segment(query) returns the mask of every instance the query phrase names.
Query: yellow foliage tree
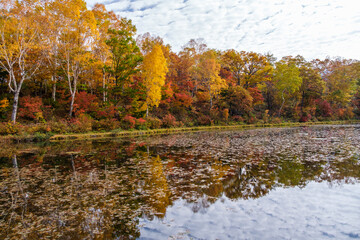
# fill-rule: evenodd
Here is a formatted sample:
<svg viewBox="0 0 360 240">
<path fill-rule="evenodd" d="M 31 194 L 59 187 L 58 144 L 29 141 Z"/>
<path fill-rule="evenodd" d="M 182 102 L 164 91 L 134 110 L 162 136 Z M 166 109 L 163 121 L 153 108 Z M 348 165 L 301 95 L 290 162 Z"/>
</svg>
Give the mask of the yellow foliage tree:
<svg viewBox="0 0 360 240">
<path fill-rule="evenodd" d="M 209 50 L 200 56 L 199 63 L 195 66 L 194 77 L 200 80 L 200 84 L 204 90 L 209 93 L 210 101 L 210 109 L 213 105 L 213 99 L 216 98 L 223 88 L 227 88 L 227 82 L 219 76 L 220 70 L 220 65 L 217 60 L 216 54 L 213 50 Z"/>
<path fill-rule="evenodd" d="M 163 53 L 162 49 L 160 45 L 155 45 L 152 50 L 152 51 L 147 54 L 144 58 L 143 65 L 143 72 L 144 84 L 146 87 L 146 100 L 145 104 L 146 110 L 146 117 L 149 113 L 149 108 L 155 106 L 157 107 L 159 105 L 161 98 L 161 88 L 165 83 L 165 78 L 168 71 L 166 60 Z"/>
<path fill-rule="evenodd" d="M 8 73 L 8 86 L 11 93 L 13 93 L 13 108 L 11 117 L 11 121 L 15 124 L 16 120 L 19 97 L 24 81 L 31 79 L 37 71 L 40 65 L 40 60 L 38 56 L 41 51 L 41 39 L 39 39 L 39 19 L 36 15 L 41 15 L 41 9 L 38 1 L 25 1 L 20 3 L 14 0 L 6 0 L 4 1 L 0 1 L 0 70 L 3 70 Z M 34 11 L 35 8 L 38 12 Z"/>
<path fill-rule="evenodd" d="M 73 109 L 77 87 L 80 76 L 84 71 L 84 66 L 88 65 L 89 61 L 92 57 L 89 50 L 93 47 L 95 39 L 98 34 L 96 20 L 92 11 L 87 10 L 86 3 L 84 0 L 59 0 L 53 2 L 51 8 L 54 15 L 54 19 L 63 23 L 58 30 L 62 32 L 59 38 L 59 55 L 61 68 L 68 82 L 71 98 L 69 116 L 72 117 Z"/>
</svg>

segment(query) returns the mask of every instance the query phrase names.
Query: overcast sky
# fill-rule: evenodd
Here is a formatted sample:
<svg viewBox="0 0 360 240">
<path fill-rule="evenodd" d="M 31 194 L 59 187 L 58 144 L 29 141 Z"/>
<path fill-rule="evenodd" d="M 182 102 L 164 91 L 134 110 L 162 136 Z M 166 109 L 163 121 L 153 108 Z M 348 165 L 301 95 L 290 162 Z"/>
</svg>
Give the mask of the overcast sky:
<svg viewBox="0 0 360 240">
<path fill-rule="evenodd" d="M 164 41 L 172 46 L 172 50 L 176 52 L 191 39 L 203 38 L 209 47 L 222 50 L 231 49 L 257 52 L 262 53 L 271 52 L 277 57 L 300 54 L 309 60 L 316 58 L 324 59 L 327 55 L 332 57 L 339 56 L 347 58 L 360 59 L 360 0 L 109 0 L 100 2 L 105 4 L 108 10 L 112 10 L 121 16 L 130 18 L 137 27 L 139 34 L 149 32 L 154 35 L 162 37 Z M 87 0 L 88 6 L 92 7 L 96 0 Z"/>
</svg>

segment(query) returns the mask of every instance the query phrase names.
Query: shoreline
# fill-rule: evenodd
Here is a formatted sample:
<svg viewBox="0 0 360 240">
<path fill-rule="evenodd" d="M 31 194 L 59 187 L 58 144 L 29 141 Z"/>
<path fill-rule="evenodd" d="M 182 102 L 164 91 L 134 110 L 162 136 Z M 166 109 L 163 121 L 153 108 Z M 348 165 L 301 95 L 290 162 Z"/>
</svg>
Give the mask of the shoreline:
<svg viewBox="0 0 360 240">
<path fill-rule="evenodd" d="M 177 128 L 169 128 L 146 130 L 131 130 L 103 132 L 76 133 L 62 134 L 56 134 L 52 135 L 48 134 L 38 135 L 28 135 L 24 136 L 10 135 L 0 136 L 0 142 L 13 142 L 17 143 L 24 142 L 59 142 L 63 141 L 84 140 L 115 138 L 133 137 L 140 136 L 146 136 L 166 134 L 172 134 L 184 132 L 195 132 L 216 130 L 247 129 L 261 128 L 282 127 L 295 127 L 304 126 L 327 125 L 355 124 L 360 123 L 360 120 L 346 120 L 344 121 L 335 121 L 313 122 L 307 122 L 303 123 L 299 122 L 288 122 L 276 124 L 267 123 L 251 124 L 226 125 L 206 126 L 187 127 Z"/>
<path fill-rule="evenodd" d="M 346 120 L 342 121 L 335 121 L 313 122 L 288 122 L 275 124 L 269 123 L 248 124 L 226 125 L 202 126 L 175 128 L 168 128 L 145 130 L 121 130 L 117 131 L 115 130 L 107 132 L 96 132 L 80 133 L 58 134 L 38 134 L 22 136 L 14 135 L 6 135 L 0 137 L 0 142 L 3 143 L 11 142 L 15 143 L 48 142 L 57 142 L 79 140 L 107 139 L 118 138 L 159 135 L 164 134 L 172 134 L 186 132 L 196 132 L 218 130 L 231 130 L 263 128 L 282 127 L 316 126 L 317 125 L 330 125 L 353 124 L 359 124 L 360 120 Z"/>
</svg>

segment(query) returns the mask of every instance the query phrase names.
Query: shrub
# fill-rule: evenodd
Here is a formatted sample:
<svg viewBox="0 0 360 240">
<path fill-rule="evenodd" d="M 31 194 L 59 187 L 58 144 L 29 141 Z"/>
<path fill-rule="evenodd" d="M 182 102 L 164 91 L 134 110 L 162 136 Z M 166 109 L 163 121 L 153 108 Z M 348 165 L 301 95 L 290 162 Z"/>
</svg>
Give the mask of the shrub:
<svg viewBox="0 0 360 240">
<path fill-rule="evenodd" d="M 173 115 L 169 114 L 167 114 L 167 115 L 163 117 L 162 122 L 162 126 L 166 128 L 176 127 L 177 125 L 176 119 Z"/>
<path fill-rule="evenodd" d="M 271 119 L 271 123 L 275 124 L 279 124 L 283 122 L 282 121 L 280 118 L 276 117 L 275 117 Z"/>
<path fill-rule="evenodd" d="M 235 116 L 232 117 L 232 120 L 236 122 L 244 122 L 244 118 L 240 116 L 235 115 Z"/>
<path fill-rule="evenodd" d="M 96 110 L 94 113 L 95 118 L 98 119 L 103 119 L 114 118 L 116 114 L 117 110 L 115 106 L 111 105 L 107 106 L 105 106 L 101 108 Z"/>
<path fill-rule="evenodd" d="M 48 123 L 51 130 L 51 132 L 63 134 L 71 131 L 71 129 L 68 123 L 62 120 L 58 121 L 49 121 Z"/>
<path fill-rule="evenodd" d="M 117 129 L 120 128 L 120 122 L 113 118 L 109 118 L 111 119 L 102 119 L 98 121 L 94 121 L 93 124 L 92 129 L 96 131 L 111 130 Z"/>
<path fill-rule="evenodd" d="M 205 115 L 202 115 L 198 117 L 198 124 L 201 125 L 211 125 L 212 123 L 211 118 L 209 116 Z"/>
<path fill-rule="evenodd" d="M 333 110 L 330 104 L 330 103 L 325 100 L 323 100 L 319 99 L 315 101 L 316 105 L 316 116 L 319 116 L 327 118 L 327 117 L 331 117 Z"/>
<path fill-rule="evenodd" d="M 98 100 L 96 96 L 97 95 L 90 94 L 84 91 L 82 92 L 77 93 L 75 100 L 74 107 L 74 111 L 76 115 L 80 115 L 84 113 L 89 113 L 87 114 L 94 112 L 98 109 Z"/>
<path fill-rule="evenodd" d="M 146 130 L 147 128 L 146 120 L 142 118 L 138 118 L 140 119 L 135 119 L 135 125 L 136 129 L 142 130 Z"/>
<path fill-rule="evenodd" d="M 121 123 L 122 128 L 125 129 L 133 129 L 135 126 L 136 122 L 136 118 L 133 117 L 129 115 L 126 115 L 123 119 Z"/>
<path fill-rule="evenodd" d="M 248 116 L 250 117 L 247 117 L 245 122 L 248 124 L 253 124 L 257 122 L 257 121 L 256 117 L 252 116 Z"/>
<path fill-rule="evenodd" d="M 262 118 L 264 122 L 264 123 L 268 123 L 269 121 L 269 116 L 270 118 L 269 114 L 269 110 L 268 109 L 266 110 L 265 111 Z"/>
<path fill-rule="evenodd" d="M 312 117 L 309 113 L 305 113 L 300 117 L 299 122 L 307 122 L 311 120 Z"/>
<path fill-rule="evenodd" d="M 39 133 L 37 134 L 43 133 L 47 133 L 51 132 L 51 127 L 46 123 L 41 123 L 43 124 L 39 124 L 31 125 L 27 126 L 25 130 L 26 132 L 27 133 L 32 134 Z"/>
<path fill-rule="evenodd" d="M 22 134 L 24 130 L 24 127 L 20 124 L 19 123 L 13 124 L 12 122 L 8 122 L 6 123 L 0 123 L 0 135 L 9 135 L 7 134 L 17 135 Z"/>
<path fill-rule="evenodd" d="M 349 108 L 338 109 L 336 113 L 336 114 L 340 120 L 349 120 L 354 118 L 353 108 L 351 107 L 347 107 Z"/>
<path fill-rule="evenodd" d="M 44 119 L 43 114 L 42 107 L 43 109 L 43 103 L 41 97 L 36 97 L 27 96 L 20 98 L 19 105 L 20 105 L 19 110 L 19 117 L 22 117 L 26 119 L 39 121 Z"/>
<path fill-rule="evenodd" d="M 160 119 L 153 117 L 149 117 L 145 120 L 147 120 L 147 127 L 151 129 L 157 129 L 161 128 L 162 122 Z"/>
<path fill-rule="evenodd" d="M 222 119 L 222 112 L 217 108 L 212 108 L 210 111 L 210 120 L 216 123 L 219 123 Z"/>
<path fill-rule="evenodd" d="M 83 133 L 88 132 L 92 130 L 92 125 L 93 121 L 90 116 L 83 114 L 76 118 L 74 118 L 70 121 L 71 131 L 74 132 L 79 133 Z"/>
</svg>

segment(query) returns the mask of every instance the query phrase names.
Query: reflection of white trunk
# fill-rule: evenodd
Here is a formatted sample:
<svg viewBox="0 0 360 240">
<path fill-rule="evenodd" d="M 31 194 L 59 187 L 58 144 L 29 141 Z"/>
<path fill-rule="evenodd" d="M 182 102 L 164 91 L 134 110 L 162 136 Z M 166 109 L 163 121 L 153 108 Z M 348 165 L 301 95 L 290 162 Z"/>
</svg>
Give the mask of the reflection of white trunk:
<svg viewBox="0 0 360 240">
<path fill-rule="evenodd" d="M 24 196 L 23 188 L 22 185 L 20 176 L 20 172 L 18 166 L 17 158 L 16 154 L 14 154 L 13 159 L 13 166 L 15 170 L 15 173 L 17 178 L 18 186 L 23 196 L 25 201 L 26 201 L 26 196 Z"/>
<path fill-rule="evenodd" d="M 18 169 L 18 167 L 17 158 L 15 154 L 13 157 L 13 166 L 17 171 Z"/>
<path fill-rule="evenodd" d="M 73 170 L 74 178 L 75 182 L 77 179 L 76 168 L 75 167 L 73 155 L 71 155 L 71 162 Z"/>
<path fill-rule="evenodd" d="M 108 187 L 107 179 L 108 181 L 108 176 L 107 176 L 108 174 L 106 161 L 105 159 L 104 168 L 105 182 L 104 192 L 104 196 L 107 196 L 108 192 L 107 185 Z"/>
<path fill-rule="evenodd" d="M 24 220 L 24 216 L 27 210 L 27 199 L 28 197 L 26 193 L 24 195 L 24 192 L 21 180 L 20 173 L 18 166 L 17 158 L 16 154 L 14 154 L 13 159 L 13 167 L 14 167 L 17 180 L 18 186 L 19 189 L 23 199 L 22 209 L 21 216 L 23 222 Z"/>
</svg>

